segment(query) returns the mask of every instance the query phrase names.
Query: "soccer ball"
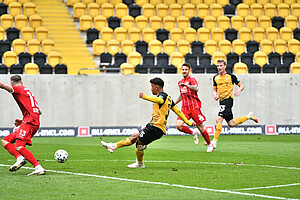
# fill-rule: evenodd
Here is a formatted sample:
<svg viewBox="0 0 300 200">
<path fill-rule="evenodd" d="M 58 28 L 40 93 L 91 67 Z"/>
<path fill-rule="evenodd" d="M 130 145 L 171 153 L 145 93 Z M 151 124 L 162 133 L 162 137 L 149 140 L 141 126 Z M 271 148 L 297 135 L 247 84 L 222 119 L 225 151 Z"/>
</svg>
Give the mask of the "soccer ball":
<svg viewBox="0 0 300 200">
<path fill-rule="evenodd" d="M 54 157 L 57 162 L 62 163 L 66 162 L 67 161 L 69 156 L 67 152 L 67 151 L 60 149 L 61 150 L 57 150 L 55 153 Z"/>
</svg>

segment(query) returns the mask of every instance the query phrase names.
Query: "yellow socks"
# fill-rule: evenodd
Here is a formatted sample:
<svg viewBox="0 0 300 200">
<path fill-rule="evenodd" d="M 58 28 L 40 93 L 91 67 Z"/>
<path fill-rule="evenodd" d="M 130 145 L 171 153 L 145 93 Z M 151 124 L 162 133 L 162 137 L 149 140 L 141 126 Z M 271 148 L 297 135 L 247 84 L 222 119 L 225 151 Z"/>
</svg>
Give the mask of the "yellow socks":
<svg viewBox="0 0 300 200">
<path fill-rule="evenodd" d="M 138 151 L 137 148 L 135 148 L 136 152 L 137 159 L 138 163 L 143 163 L 144 150 L 142 151 Z"/>
<path fill-rule="evenodd" d="M 124 147 L 125 146 L 129 146 L 133 144 L 133 142 L 132 144 L 129 138 L 127 138 L 123 140 L 116 143 L 116 148 Z"/>
<path fill-rule="evenodd" d="M 214 139 L 213 140 L 217 141 L 219 137 L 222 130 L 222 123 L 218 123 L 217 122 L 215 131 L 214 135 Z"/>
<path fill-rule="evenodd" d="M 237 125 L 238 125 L 244 122 L 250 118 L 246 115 L 246 116 L 236 118 L 235 120 Z"/>
</svg>

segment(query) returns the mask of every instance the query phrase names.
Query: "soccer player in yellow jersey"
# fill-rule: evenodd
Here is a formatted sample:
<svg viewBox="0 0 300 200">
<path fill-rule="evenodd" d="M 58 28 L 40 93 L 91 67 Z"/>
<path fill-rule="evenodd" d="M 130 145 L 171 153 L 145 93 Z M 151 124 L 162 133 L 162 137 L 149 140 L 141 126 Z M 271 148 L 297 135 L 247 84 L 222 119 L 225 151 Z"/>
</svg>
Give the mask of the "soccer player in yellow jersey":
<svg viewBox="0 0 300 200">
<path fill-rule="evenodd" d="M 112 153 L 118 148 L 131 145 L 136 144 L 136 150 L 137 161 L 134 163 L 127 166 L 130 168 L 145 168 L 143 161 L 144 151 L 150 143 L 161 138 L 166 132 L 166 126 L 169 115 L 170 109 L 174 112 L 187 124 L 191 126 L 195 126 L 195 123 L 188 120 L 182 112 L 178 108 L 175 104 L 170 96 L 163 91 L 164 81 L 160 78 L 154 78 L 150 80 L 152 94 L 157 96 L 153 97 L 148 96 L 143 93 L 139 93 L 139 98 L 145 99 L 145 100 L 153 102 L 153 110 L 151 122 L 147 124 L 145 128 L 141 129 L 140 131 L 133 134 L 129 137 L 116 143 L 107 143 L 101 140 L 101 144 Z"/>
<path fill-rule="evenodd" d="M 234 93 L 235 96 L 239 96 L 244 87 L 243 85 L 235 75 L 226 73 L 225 68 L 226 70 L 226 61 L 222 60 L 218 60 L 217 63 L 218 74 L 214 76 L 213 81 L 213 96 L 215 100 L 219 100 L 220 105 L 220 109 L 216 121 L 216 127 L 212 143 L 215 149 L 222 129 L 222 123 L 224 118 L 230 127 L 234 127 L 244 122 L 249 119 L 250 119 L 258 123 L 258 119 L 254 116 L 252 112 L 245 116 L 233 119 L 232 106 L 233 108 L 233 95 L 234 83 L 239 87 Z"/>
</svg>

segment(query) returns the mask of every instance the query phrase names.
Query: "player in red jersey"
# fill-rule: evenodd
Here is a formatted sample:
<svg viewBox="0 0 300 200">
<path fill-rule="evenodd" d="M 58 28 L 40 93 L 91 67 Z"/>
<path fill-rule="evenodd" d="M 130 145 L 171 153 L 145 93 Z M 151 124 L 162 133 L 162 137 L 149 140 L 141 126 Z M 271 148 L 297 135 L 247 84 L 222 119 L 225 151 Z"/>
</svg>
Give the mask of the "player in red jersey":
<svg viewBox="0 0 300 200">
<path fill-rule="evenodd" d="M 175 103 L 177 105 L 182 100 L 182 106 L 181 110 L 185 115 L 187 119 L 192 118 L 195 122 L 198 128 L 201 133 L 207 144 L 207 152 L 213 152 L 213 147 L 210 140 L 209 136 L 207 132 L 203 126 L 203 122 L 206 121 L 206 117 L 202 114 L 201 109 L 201 102 L 199 98 L 197 93 L 199 89 L 197 80 L 193 77 L 190 76 L 191 69 L 191 65 L 188 63 L 184 63 L 182 66 L 182 71 L 183 79 L 178 82 L 179 89 L 180 91 L 180 95 Z M 185 123 L 178 117 L 176 123 L 176 128 L 180 131 L 185 132 L 183 133 L 194 135 L 195 143 L 198 144 L 199 142 L 198 136 L 199 132 L 197 131 L 193 131 L 186 126 L 182 125 Z"/>
<path fill-rule="evenodd" d="M 20 126 L 14 132 L 7 136 L 2 139 L 2 144 L 9 153 L 17 158 L 17 162 L 8 169 L 12 172 L 16 171 L 26 164 L 28 160 L 35 168 L 35 170 L 27 176 L 34 175 L 45 175 L 45 170 L 38 162 L 32 153 L 24 147 L 27 145 L 31 146 L 32 144 L 31 139 L 35 134 L 38 131 L 40 123 L 39 118 L 41 114 L 41 110 L 39 109 L 38 104 L 35 98 L 28 88 L 23 86 L 22 78 L 18 75 L 15 75 L 10 78 L 11 81 L 11 85 L 7 85 L 1 82 L 0 83 L 0 88 L 10 92 L 17 103 L 23 115 L 23 120 L 17 119 L 15 121 L 15 126 Z"/>
</svg>

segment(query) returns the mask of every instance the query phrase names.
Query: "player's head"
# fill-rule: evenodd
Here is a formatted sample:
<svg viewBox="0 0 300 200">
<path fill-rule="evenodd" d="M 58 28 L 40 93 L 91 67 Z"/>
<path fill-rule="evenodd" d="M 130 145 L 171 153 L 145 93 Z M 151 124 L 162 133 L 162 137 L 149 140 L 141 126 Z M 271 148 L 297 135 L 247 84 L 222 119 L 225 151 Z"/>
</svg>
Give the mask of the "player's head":
<svg viewBox="0 0 300 200">
<path fill-rule="evenodd" d="M 217 68 L 219 72 L 220 73 L 222 73 L 220 74 L 227 72 L 225 71 L 226 67 L 226 61 L 222 59 L 218 59 L 220 60 L 217 60 Z"/>
<path fill-rule="evenodd" d="M 13 86 L 20 85 L 24 84 L 22 83 L 22 79 L 21 76 L 17 75 L 13 75 L 13 77 L 12 75 L 10 79 L 12 87 Z"/>
<path fill-rule="evenodd" d="M 189 75 L 191 71 L 191 65 L 189 63 L 185 63 L 183 64 L 182 65 L 182 74 L 184 78 L 187 78 Z"/>
<path fill-rule="evenodd" d="M 163 92 L 164 82 L 161 78 L 155 77 L 157 78 L 154 78 L 150 80 L 151 86 L 151 90 L 153 95 L 156 95 L 159 94 L 162 90 Z"/>
</svg>

